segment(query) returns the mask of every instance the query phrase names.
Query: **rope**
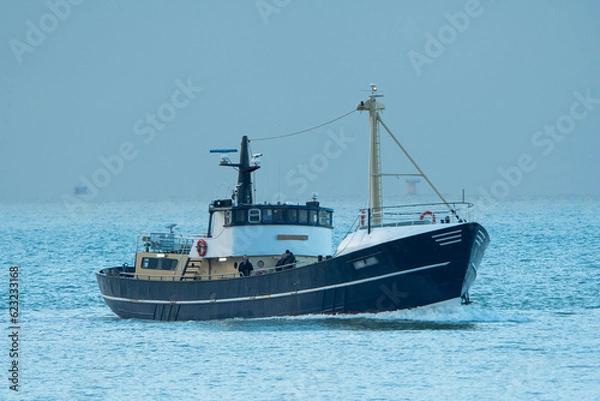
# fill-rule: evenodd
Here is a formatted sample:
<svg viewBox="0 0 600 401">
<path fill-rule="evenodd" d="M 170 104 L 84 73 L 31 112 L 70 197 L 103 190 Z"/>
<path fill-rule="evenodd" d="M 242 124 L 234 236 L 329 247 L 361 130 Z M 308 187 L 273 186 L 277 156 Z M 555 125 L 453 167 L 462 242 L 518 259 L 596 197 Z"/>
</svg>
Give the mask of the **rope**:
<svg viewBox="0 0 600 401">
<path fill-rule="evenodd" d="M 334 119 L 321 124 L 316 126 L 314 126 L 304 130 L 290 133 L 278 136 L 272 137 L 268 137 L 252 139 L 252 141 L 263 141 L 270 140 L 279 139 L 292 136 L 297 135 L 311 131 L 316 129 L 330 124 L 344 118 L 358 110 L 354 109 L 353 110 L 345 114 Z"/>
<path fill-rule="evenodd" d="M 457 213 L 450 205 L 429 179 L 427 176 L 405 149 L 398 140 L 389 129 L 382 119 L 378 115 L 378 120 L 388 133 L 391 137 L 396 143 L 416 169 L 418 170 L 420 174 L 427 182 L 437 195 L 448 208 L 453 215 L 460 221 L 462 220 Z"/>
</svg>

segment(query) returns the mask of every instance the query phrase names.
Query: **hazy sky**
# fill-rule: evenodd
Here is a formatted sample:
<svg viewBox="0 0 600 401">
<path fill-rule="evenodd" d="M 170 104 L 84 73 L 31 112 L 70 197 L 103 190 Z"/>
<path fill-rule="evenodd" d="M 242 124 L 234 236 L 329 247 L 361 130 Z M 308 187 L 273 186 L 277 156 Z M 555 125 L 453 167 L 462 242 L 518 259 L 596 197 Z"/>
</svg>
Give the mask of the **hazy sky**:
<svg viewBox="0 0 600 401">
<path fill-rule="evenodd" d="M 208 153 L 211 148 L 238 147 L 243 134 L 256 138 L 276 136 L 314 126 L 347 113 L 368 96 L 368 85 L 374 81 L 385 96 L 383 119 L 443 192 L 458 197 L 463 187 L 473 196 L 506 197 L 566 193 L 600 194 L 600 1 L 318 1 L 314 0 L 174 1 L 4 1 L 0 18 L 0 108 L 0 200 L 61 199 L 83 181 L 95 188 L 89 196 L 96 200 L 189 197 L 204 200 L 230 195 L 236 176 L 231 169 L 216 166 L 220 156 Z M 265 153 L 257 177 L 259 200 L 269 200 L 272 193 L 280 191 L 289 200 L 305 201 L 314 190 L 327 200 L 343 195 L 362 197 L 366 190 L 368 133 L 368 114 L 357 112 L 333 124 L 286 140 L 252 142 L 252 151 Z M 404 166 L 384 131 L 384 172 L 400 172 Z M 385 195 L 406 193 L 405 181 L 388 178 Z"/>
</svg>

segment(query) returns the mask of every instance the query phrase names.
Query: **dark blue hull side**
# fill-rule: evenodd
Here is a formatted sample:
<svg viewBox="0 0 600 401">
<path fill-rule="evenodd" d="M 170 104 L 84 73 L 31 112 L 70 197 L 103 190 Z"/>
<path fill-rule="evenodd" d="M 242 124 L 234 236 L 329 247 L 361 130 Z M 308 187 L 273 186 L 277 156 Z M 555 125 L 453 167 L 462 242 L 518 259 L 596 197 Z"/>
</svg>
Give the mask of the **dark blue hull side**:
<svg viewBox="0 0 600 401">
<path fill-rule="evenodd" d="M 436 231 L 395 240 L 339 256 L 317 263 L 271 274 L 222 280 L 186 281 L 149 281 L 119 275 L 117 269 L 105 269 L 97 274 L 98 284 L 107 305 L 121 318 L 140 318 L 170 321 L 181 320 L 201 320 L 235 318 L 254 318 L 304 314 L 377 312 L 411 308 L 433 304 L 466 296 L 490 239 L 484 228 L 476 223 L 465 223 L 458 226 L 449 226 Z"/>
</svg>

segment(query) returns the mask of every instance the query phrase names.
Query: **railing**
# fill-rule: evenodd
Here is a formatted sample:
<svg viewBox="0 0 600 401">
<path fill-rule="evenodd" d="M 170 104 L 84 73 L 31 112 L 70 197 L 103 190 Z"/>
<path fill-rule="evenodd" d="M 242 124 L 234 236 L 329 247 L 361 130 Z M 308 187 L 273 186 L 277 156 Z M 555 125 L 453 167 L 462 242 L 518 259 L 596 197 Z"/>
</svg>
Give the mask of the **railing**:
<svg viewBox="0 0 600 401">
<path fill-rule="evenodd" d="M 182 281 L 191 280 L 214 280 L 230 278 L 244 277 L 246 276 L 241 276 L 239 272 L 234 273 L 221 274 L 201 275 L 185 275 L 174 277 L 174 280 L 184 280 Z M 288 264 L 253 270 L 252 276 L 260 275 L 271 274 L 284 270 L 287 270 L 311 264 L 316 262 L 296 262 Z M 138 274 L 135 276 L 139 278 L 142 276 Z M 152 277 L 157 277 L 153 275 Z"/>
<path fill-rule="evenodd" d="M 169 275 L 153 274 L 143 274 L 135 273 L 133 267 L 127 266 L 120 266 L 101 270 L 100 273 L 109 276 L 116 276 L 142 280 L 171 281 L 189 281 L 218 280 L 238 278 L 242 277 L 239 272 L 204 275 L 186 275 L 176 274 L 176 271 Z M 298 262 L 290 264 L 254 270 L 252 276 L 260 275 L 271 274 L 281 271 L 279 270 L 286 270 L 308 265 L 317 262 L 307 262 L 305 263 Z"/>
<path fill-rule="evenodd" d="M 465 222 L 473 220 L 474 210 L 474 206 L 472 203 L 460 202 L 441 203 L 414 204 L 384 207 L 377 209 L 360 209 L 359 213 L 349 230 L 349 233 L 361 229 L 366 229 L 370 232 L 373 228 L 384 227 L 391 227 L 408 226 L 428 224 L 445 224 Z"/>
<path fill-rule="evenodd" d="M 137 247 L 137 253 L 142 249 L 146 252 L 188 254 L 194 244 L 195 239 L 192 237 L 178 233 L 153 233 L 149 234 L 140 234 L 138 238 Z"/>
<path fill-rule="evenodd" d="M 171 281 L 176 281 L 213 280 L 221 280 L 223 279 L 240 277 L 239 273 L 234 273 L 221 274 L 205 275 L 164 275 L 142 274 L 129 274 L 126 276 L 141 280 Z"/>
<path fill-rule="evenodd" d="M 109 276 L 113 276 L 126 277 L 134 279 L 145 280 L 168 281 L 179 281 L 187 279 L 200 280 L 210 280 L 230 278 L 234 278 L 239 277 L 239 273 L 216 274 L 210 275 L 196 275 L 182 276 L 174 272 L 168 275 L 154 274 L 140 274 L 122 267 L 115 267 L 101 270 L 100 273 Z"/>
</svg>

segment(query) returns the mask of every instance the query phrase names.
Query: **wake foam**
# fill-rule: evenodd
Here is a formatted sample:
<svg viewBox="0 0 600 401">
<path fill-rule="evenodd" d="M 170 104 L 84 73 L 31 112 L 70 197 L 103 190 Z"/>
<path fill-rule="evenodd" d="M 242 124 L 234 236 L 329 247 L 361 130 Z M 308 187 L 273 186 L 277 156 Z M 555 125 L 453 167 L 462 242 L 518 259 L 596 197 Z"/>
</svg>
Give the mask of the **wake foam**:
<svg viewBox="0 0 600 401">
<path fill-rule="evenodd" d="M 472 324 L 479 323 L 525 323 L 533 321 L 530 317 L 526 316 L 519 312 L 503 310 L 500 311 L 484 309 L 475 305 L 460 305 L 442 304 L 440 305 L 430 306 L 406 310 L 401 310 L 388 312 L 349 314 L 316 314 L 293 316 L 264 318 L 256 319 L 264 322 L 270 320 L 275 321 L 304 322 L 313 322 L 337 320 L 341 322 L 348 321 L 364 320 L 375 322 L 405 322 L 442 323 Z M 244 320 L 247 321 L 250 319 L 235 319 L 240 321 Z"/>
</svg>

